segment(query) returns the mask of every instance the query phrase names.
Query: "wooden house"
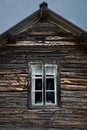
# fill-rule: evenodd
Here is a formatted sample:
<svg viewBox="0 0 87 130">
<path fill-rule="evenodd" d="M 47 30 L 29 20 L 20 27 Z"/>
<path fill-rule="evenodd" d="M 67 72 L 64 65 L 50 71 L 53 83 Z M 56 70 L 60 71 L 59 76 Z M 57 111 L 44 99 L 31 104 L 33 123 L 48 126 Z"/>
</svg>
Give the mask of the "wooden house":
<svg viewBox="0 0 87 130">
<path fill-rule="evenodd" d="M 78 27 L 65 19 L 48 8 L 48 3 L 44 2 L 40 4 L 40 5 L 38 10 L 10 29 L 4 33 L 0 35 L 0 130 L 87 130 L 87 33 L 83 30 Z"/>
</svg>

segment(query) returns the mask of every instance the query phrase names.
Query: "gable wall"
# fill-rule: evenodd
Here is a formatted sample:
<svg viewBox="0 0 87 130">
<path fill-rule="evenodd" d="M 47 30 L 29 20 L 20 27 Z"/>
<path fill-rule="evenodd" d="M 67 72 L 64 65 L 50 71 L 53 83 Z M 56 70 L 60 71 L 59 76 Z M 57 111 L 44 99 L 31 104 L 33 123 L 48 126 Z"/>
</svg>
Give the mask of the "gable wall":
<svg viewBox="0 0 87 130">
<path fill-rule="evenodd" d="M 38 41 L 23 42 L 23 41 L 16 43 L 9 43 L 5 45 L 3 45 L 0 49 L 0 127 L 1 129 L 5 129 L 7 128 L 9 130 L 10 128 L 15 129 L 21 129 L 25 128 L 27 129 L 32 127 L 36 128 L 37 127 L 45 128 L 66 129 L 78 129 L 78 130 L 87 128 L 87 51 L 84 46 L 81 46 L 75 42 L 57 42 L 56 44 L 55 40 L 51 42 L 45 41 L 43 45 L 43 40 L 41 45 L 37 46 Z M 28 90 L 30 78 L 29 80 L 29 72 L 28 63 L 32 61 L 37 62 L 38 60 L 41 61 L 45 59 L 44 61 L 48 61 L 53 62 L 53 60 L 58 60 L 60 71 L 61 96 L 61 107 L 48 109 L 32 109 L 28 108 L 29 102 L 29 95 Z M 32 43 L 31 45 L 29 44 Z"/>
</svg>

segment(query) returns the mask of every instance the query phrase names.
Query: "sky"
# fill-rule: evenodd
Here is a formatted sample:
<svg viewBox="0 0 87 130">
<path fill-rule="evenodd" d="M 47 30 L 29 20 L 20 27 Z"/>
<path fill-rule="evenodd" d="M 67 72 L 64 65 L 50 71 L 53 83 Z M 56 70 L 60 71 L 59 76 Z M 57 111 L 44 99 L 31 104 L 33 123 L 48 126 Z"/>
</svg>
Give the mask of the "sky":
<svg viewBox="0 0 87 130">
<path fill-rule="evenodd" d="M 66 19 L 78 26 L 84 30 L 87 31 L 87 0 L 0 0 L 0 34 L 1 34 L 6 31 L 10 28 L 18 23 L 39 9 L 39 4 L 40 4 L 44 1 L 48 3 L 48 8 L 49 8 Z"/>
</svg>

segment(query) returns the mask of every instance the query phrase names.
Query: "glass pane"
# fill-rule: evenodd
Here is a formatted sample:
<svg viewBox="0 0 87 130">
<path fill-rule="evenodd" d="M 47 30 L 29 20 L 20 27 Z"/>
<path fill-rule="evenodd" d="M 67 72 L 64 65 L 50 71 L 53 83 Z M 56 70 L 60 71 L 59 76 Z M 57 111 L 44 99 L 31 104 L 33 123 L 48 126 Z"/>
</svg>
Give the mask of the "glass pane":
<svg viewBox="0 0 87 130">
<path fill-rule="evenodd" d="M 54 77 L 53 79 L 51 78 L 47 78 L 46 81 L 46 90 L 54 90 Z"/>
<path fill-rule="evenodd" d="M 52 103 L 55 103 L 55 93 L 53 92 L 46 92 L 46 103 L 50 103 L 48 104 Z"/>
<path fill-rule="evenodd" d="M 42 67 L 40 66 L 35 66 L 35 73 L 40 74 L 42 74 Z"/>
<path fill-rule="evenodd" d="M 46 66 L 46 75 L 54 75 L 56 73 L 56 69 L 55 66 Z"/>
<path fill-rule="evenodd" d="M 42 75 L 42 66 L 36 65 L 32 65 L 32 74 L 37 75 Z"/>
<path fill-rule="evenodd" d="M 38 103 L 42 103 L 42 92 L 35 92 L 35 104 Z"/>
<path fill-rule="evenodd" d="M 35 79 L 35 90 L 42 90 L 42 79 Z"/>
</svg>

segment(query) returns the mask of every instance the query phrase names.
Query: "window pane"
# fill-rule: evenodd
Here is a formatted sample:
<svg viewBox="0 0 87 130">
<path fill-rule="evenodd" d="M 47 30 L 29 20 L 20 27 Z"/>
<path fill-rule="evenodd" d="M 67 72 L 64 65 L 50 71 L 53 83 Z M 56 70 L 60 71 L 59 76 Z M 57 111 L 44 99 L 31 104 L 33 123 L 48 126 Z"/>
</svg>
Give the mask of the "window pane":
<svg viewBox="0 0 87 130">
<path fill-rule="evenodd" d="M 35 75 L 42 75 L 42 66 L 34 65 L 32 65 L 32 74 Z"/>
<path fill-rule="evenodd" d="M 55 93 L 53 92 L 46 92 L 46 103 L 50 103 L 48 104 L 52 103 L 55 103 Z"/>
<path fill-rule="evenodd" d="M 40 66 L 36 66 L 35 69 L 35 73 L 42 74 L 42 67 Z"/>
<path fill-rule="evenodd" d="M 54 75 L 56 71 L 56 70 L 55 66 L 46 66 L 46 75 Z"/>
<path fill-rule="evenodd" d="M 35 104 L 38 103 L 42 103 L 42 92 L 35 92 Z"/>
<path fill-rule="evenodd" d="M 53 79 L 51 78 L 47 78 L 46 81 L 46 90 L 54 90 L 54 77 Z"/>
<path fill-rule="evenodd" d="M 42 79 L 35 79 L 35 90 L 42 90 Z"/>
</svg>

